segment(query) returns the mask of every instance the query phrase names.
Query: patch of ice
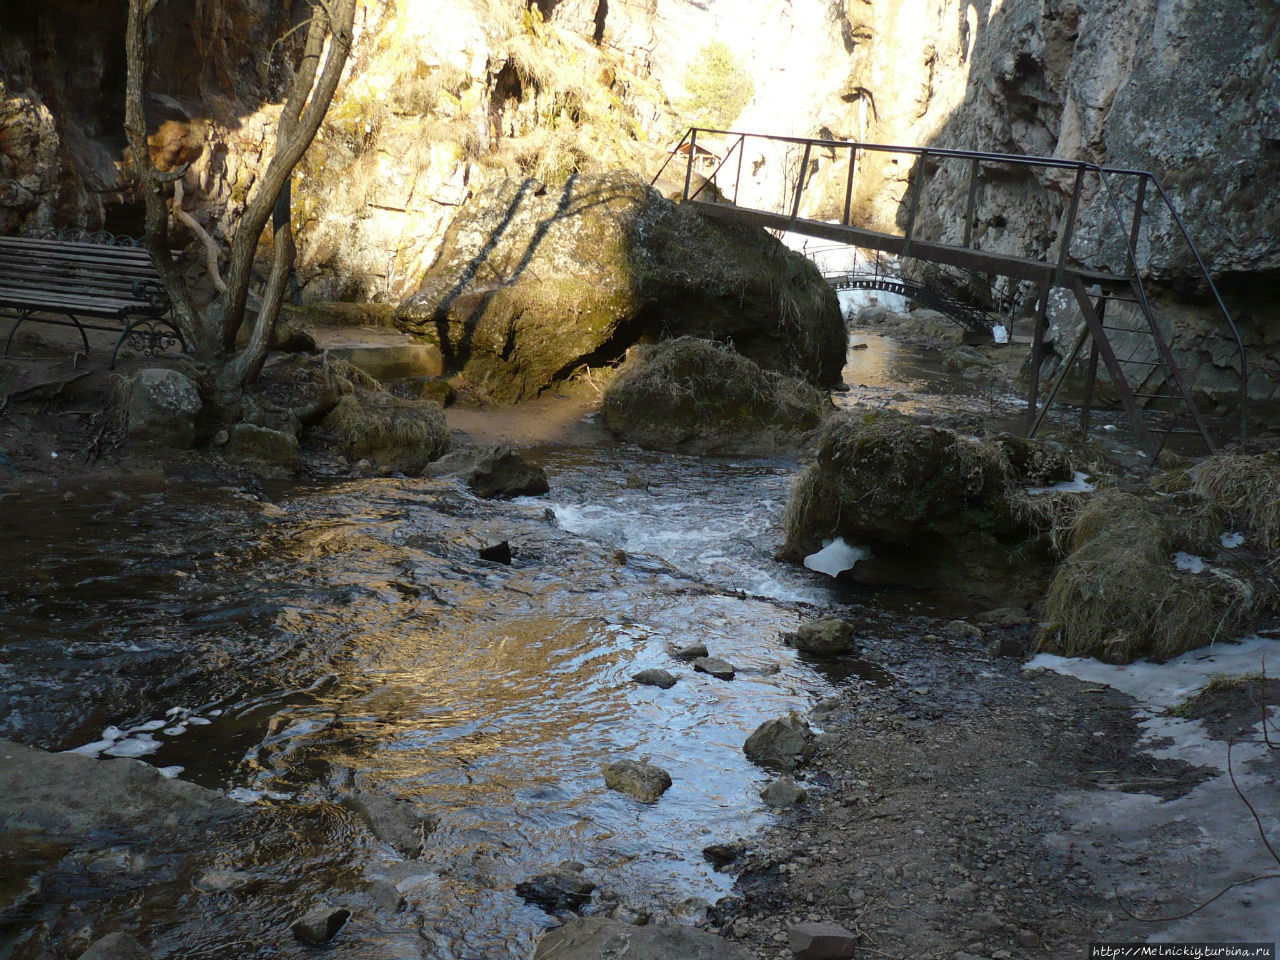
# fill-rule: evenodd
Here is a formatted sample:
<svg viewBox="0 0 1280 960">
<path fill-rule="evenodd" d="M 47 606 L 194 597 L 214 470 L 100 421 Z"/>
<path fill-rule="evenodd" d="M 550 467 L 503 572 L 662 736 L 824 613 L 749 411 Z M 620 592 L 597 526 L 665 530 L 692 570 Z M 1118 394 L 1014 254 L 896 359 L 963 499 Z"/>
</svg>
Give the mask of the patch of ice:
<svg viewBox="0 0 1280 960">
<path fill-rule="evenodd" d="M 860 561 L 870 557 L 870 552 L 866 547 L 848 545 L 842 537 L 825 543 L 822 549 L 805 557 L 803 563 L 806 568 L 835 577 L 840 573 L 852 569 Z"/>
<path fill-rule="evenodd" d="M 1222 674 L 1246 674 L 1260 671 L 1264 657 L 1273 664 L 1280 661 L 1280 639 L 1255 636 L 1231 643 L 1220 643 L 1188 652 L 1161 665 L 1142 660 L 1120 666 L 1105 664 L 1090 658 L 1066 658 L 1050 654 L 1039 654 L 1024 665 L 1025 670 L 1045 669 L 1077 678 L 1086 682 L 1105 684 L 1132 696 L 1156 713 L 1181 702 L 1201 688 L 1212 676 Z"/>
<path fill-rule="evenodd" d="M 161 742 L 156 740 L 149 734 L 141 734 L 120 741 L 102 752 L 104 755 L 116 757 L 137 758 L 153 753 L 160 748 Z"/>
<path fill-rule="evenodd" d="M 237 787 L 228 791 L 226 795 L 230 799 L 243 803 L 254 803 L 264 798 L 266 794 L 262 791 L 244 787 Z"/>
<path fill-rule="evenodd" d="M 144 732 L 152 732 L 160 729 L 164 727 L 167 721 L 163 720 L 153 720 L 131 727 L 129 733 Z"/>
<path fill-rule="evenodd" d="M 1034 487 L 1027 490 L 1028 495 L 1038 495 L 1053 492 L 1086 493 L 1094 490 L 1095 486 L 1088 482 L 1086 473 L 1079 471 L 1075 471 L 1072 480 L 1059 482 L 1050 486 Z"/>
<path fill-rule="evenodd" d="M 181 723 L 164 728 L 162 732 L 168 736 L 178 736 L 184 734 L 187 729 L 186 723 Z"/>
<path fill-rule="evenodd" d="M 198 716 L 191 716 L 186 718 L 185 722 L 188 724 L 201 726 L 211 724 L 210 720 L 206 718 Z"/>
<path fill-rule="evenodd" d="M 156 769 L 165 777 L 171 779 L 175 779 L 182 773 L 185 768 L 181 765 L 165 766 Z"/>
<path fill-rule="evenodd" d="M 1117 430 L 1117 427 L 1113 424 L 1105 424 L 1100 428 L 1104 431 L 1109 432 L 1113 432 Z"/>
<path fill-rule="evenodd" d="M 992 328 L 993 339 L 996 344 L 1007 344 L 1009 341 L 1009 333 L 1007 328 L 1003 324 L 999 324 Z"/>
<path fill-rule="evenodd" d="M 1181 551 L 1179 551 L 1173 554 L 1172 560 L 1175 566 L 1178 570 L 1195 574 L 1201 573 L 1207 568 L 1203 558 Z"/>
<path fill-rule="evenodd" d="M 104 739 L 73 748 L 69 749 L 63 752 L 74 753 L 96 758 L 105 750 L 115 745 L 118 741 L 113 739 Z"/>
<path fill-rule="evenodd" d="M 1242 545 L 1245 539 L 1244 534 L 1240 532 L 1223 532 L 1220 537 L 1220 542 L 1223 547 L 1229 549 L 1233 549 Z"/>
</svg>

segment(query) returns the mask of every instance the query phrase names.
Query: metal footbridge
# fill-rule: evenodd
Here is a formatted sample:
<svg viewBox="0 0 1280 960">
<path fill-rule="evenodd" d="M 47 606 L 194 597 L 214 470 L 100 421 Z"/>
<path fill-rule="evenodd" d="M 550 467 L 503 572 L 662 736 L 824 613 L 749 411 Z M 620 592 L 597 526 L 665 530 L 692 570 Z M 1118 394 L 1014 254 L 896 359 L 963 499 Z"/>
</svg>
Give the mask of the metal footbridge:
<svg viewBox="0 0 1280 960">
<path fill-rule="evenodd" d="M 893 291 L 950 316 L 971 330 L 989 329 L 1025 289 L 1034 314 L 1028 397 L 1028 434 L 1034 436 L 1072 371 L 1084 363 L 1081 426 L 1087 433 L 1100 361 L 1141 447 L 1154 459 L 1174 435 L 1187 434 L 1199 439 L 1210 453 L 1218 448 L 1180 371 L 1143 274 L 1154 250 L 1167 256 L 1178 242 L 1192 280 L 1215 303 L 1237 348 L 1241 378 L 1239 438 L 1244 439 L 1247 363 L 1242 340 L 1204 261 L 1160 180 L 1149 171 L 1107 167 L 1075 160 L 691 128 L 652 181 L 655 185 L 674 159 L 684 161 L 682 199 L 707 217 L 826 240 L 898 258 L 900 273 L 833 277 L 833 285 Z M 1041 384 L 1050 306 L 1072 309 L 1083 323 L 1046 391 Z M 1001 190 L 1031 180 L 1039 184 L 1038 195 L 1062 197 L 1062 203 L 1028 203 L 1023 231 L 1001 230 L 1012 205 L 997 202 Z M 885 171 L 905 171 L 906 189 L 891 230 L 866 211 L 866 196 L 886 189 Z M 770 201 L 746 196 L 756 190 L 755 171 L 768 162 L 782 173 L 783 189 Z M 1010 250 L 1004 236 L 1033 236 L 1036 249 Z M 1003 285 L 1002 294 L 985 296 L 992 306 L 964 294 L 976 286 L 992 292 Z M 965 212 L 961 221 L 948 214 L 962 197 Z M 958 283 L 956 271 L 977 282 Z"/>
</svg>

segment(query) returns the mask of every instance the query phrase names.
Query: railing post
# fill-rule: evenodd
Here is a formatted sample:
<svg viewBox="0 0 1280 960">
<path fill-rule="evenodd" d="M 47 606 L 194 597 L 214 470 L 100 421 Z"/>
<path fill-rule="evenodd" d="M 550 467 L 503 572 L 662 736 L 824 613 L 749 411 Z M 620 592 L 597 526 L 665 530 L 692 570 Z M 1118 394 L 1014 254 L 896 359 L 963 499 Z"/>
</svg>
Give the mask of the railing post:
<svg viewBox="0 0 1280 960">
<path fill-rule="evenodd" d="M 802 193 L 807 175 L 812 143 L 806 142 L 796 186 L 795 196 L 791 213 L 791 217 L 794 221 L 798 216 Z"/>
<path fill-rule="evenodd" d="M 1134 255 L 1134 268 L 1136 277 L 1136 256 L 1145 201 L 1146 185 L 1146 176 L 1139 176 L 1136 199 L 1130 235 L 1130 247 Z"/>
<path fill-rule="evenodd" d="M 734 205 L 737 206 L 738 202 L 738 195 L 742 171 L 743 157 L 745 153 L 745 133 L 739 137 L 738 148 L 739 151 L 735 181 L 733 200 Z"/>
<path fill-rule="evenodd" d="M 687 201 L 689 197 L 689 192 L 694 158 L 696 153 L 697 128 L 691 128 L 690 146 L 683 195 L 682 199 Z"/>
<path fill-rule="evenodd" d="M 1060 245 L 1057 267 L 1054 280 L 1055 284 L 1061 284 L 1073 236 L 1075 219 L 1077 217 L 1086 167 L 1082 164 L 1077 167 L 1076 176 L 1071 199 L 1065 221 Z"/>
<path fill-rule="evenodd" d="M 917 174 L 915 182 L 912 186 L 912 195 L 905 235 L 904 258 L 906 255 L 906 251 L 913 239 L 915 222 L 918 212 L 920 198 L 926 173 L 928 150 L 922 150 L 919 156 L 919 163 L 917 167 Z"/>
<path fill-rule="evenodd" d="M 841 225 L 850 226 L 852 193 L 855 174 L 857 154 L 857 146 L 850 146 L 849 168 L 846 187 L 844 208 L 844 212 Z"/>
<path fill-rule="evenodd" d="M 962 246 L 968 249 L 971 245 L 973 228 L 973 221 L 975 209 L 979 170 L 979 161 L 976 157 L 971 160 L 971 164 L 968 193 L 965 217 L 964 234 Z"/>
</svg>

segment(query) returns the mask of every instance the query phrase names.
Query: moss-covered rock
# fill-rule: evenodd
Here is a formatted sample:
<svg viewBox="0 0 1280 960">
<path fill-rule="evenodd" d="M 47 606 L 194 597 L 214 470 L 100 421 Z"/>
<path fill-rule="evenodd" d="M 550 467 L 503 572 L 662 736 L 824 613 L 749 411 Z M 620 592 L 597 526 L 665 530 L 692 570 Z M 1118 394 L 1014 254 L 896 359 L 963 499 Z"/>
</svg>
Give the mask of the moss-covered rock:
<svg viewBox="0 0 1280 960">
<path fill-rule="evenodd" d="M 530 398 L 584 364 L 614 361 L 633 343 L 662 336 L 690 335 L 725 341 L 763 366 L 825 385 L 836 382 L 843 364 L 845 337 L 837 298 L 812 264 L 761 230 L 719 223 L 667 200 L 632 173 L 574 176 L 554 187 L 533 179 L 510 179 L 493 184 L 474 197 L 449 228 L 439 254 L 415 294 L 396 309 L 396 324 L 439 345 L 449 371 L 464 373 L 472 384 L 500 402 Z"/>
<path fill-rule="evenodd" d="M 344 453 L 353 458 L 367 458 L 383 466 L 411 474 L 421 471 L 426 464 L 444 454 L 449 449 L 449 435 L 441 406 L 433 403 L 401 400 L 386 393 L 367 392 L 343 395 L 322 422 L 324 429 L 338 439 Z"/>
<path fill-rule="evenodd" d="M 728 348 L 705 340 L 681 338 L 652 345 L 639 345 L 628 351 L 627 359 L 605 392 L 603 410 L 606 426 L 618 436 L 647 448 L 693 452 L 753 452 L 793 446 L 819 426 L 832 407 L 825 394 L 802 380 L 765 369 Z"/>
<path fill-rule="evenodd" d="M 796 563 L 835 537 L 871 549 L 872 557 L 855 565 L 852 577 L 872 585 L 939 587 L 1001 600 L 1037 598 L 1047 576 L 1048 555 L 1023 504 L 1022 485 L 1028 478 L 1018 471 L 999 442 L 969 438 L 886 411 L 867 414 L 843 413 L 828 419 L 819 435 L 815 459 L 801 474 L 791 492 L 785 516 L 786 542 L 779 556 Z M 1045 458 L 1037 454 L 1028 458 L 1038 466 Z"/>
</svg>

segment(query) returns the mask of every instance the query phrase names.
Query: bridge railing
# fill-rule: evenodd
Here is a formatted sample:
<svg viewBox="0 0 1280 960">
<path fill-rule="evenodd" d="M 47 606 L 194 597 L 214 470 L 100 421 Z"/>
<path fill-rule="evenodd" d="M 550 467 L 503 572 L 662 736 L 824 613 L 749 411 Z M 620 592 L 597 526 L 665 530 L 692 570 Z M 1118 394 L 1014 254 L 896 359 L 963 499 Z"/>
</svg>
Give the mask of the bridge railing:
<svg viewBox="0 0 1280 960">
<path fill-rule="evenodd" d="M 1042 285 L 1041 304 L 1047 303 L 1048 287 L 1062 285 L 1067 270 L 1092 270 L 1085 278 L 1131 288 L 1144 314 L 1152 316 L 1144 259 L 1140 256 L 1143 234 L 1159 216 L 1167 217 L 1192 258 L 1188 269 L 1210 294 L 1237 349 L 1240 373 L 1241 434 L 1245 434 L 1248 369 L 1242 337 L 1185 223 L 1158 177 L 1153 172 L 1060 158 L 766 134 L 693 127 L 684 136 L 652 182 L 656 182 L 678 156 L 684 158 L 683 200 L 728 205 L 786 217 L 791 226 L 818 220 L 801 216 L 805 192 L 819 172 L 818 156 L 832 159 L 838 172 L 842 153 L 847 155 L 842 197 L 836 196 L 838 219 L 820 221 L 896 238 L 896 252 L 905 259 L 915 250 L 926 260 L 943 250 L 951 263 L 971 270 L 991 272 L 994 252 L 1006 258 L 1011 275 L 1038 276 Z M 1055 237 L 1045 250 L 980 250 L 981 239 L 976 232 L 980 188 L 1009 178 L 1014 172 L 1066 180 L 1065 208 L 1054 224 L 1052 206 L 1041 209 L 1047 220 L 1032 235 Z M 876 154 L 910 158 L 911 164 L 895 221 L 902 233 L 890 235 L 876 226 L 859 225 L 855 191 L 865 159 Z M 928 181 L 938 181 L 943 165 L 959 165 L 962 172 L 951 179 L 965 194 L 964 219 L 959 242 L 919 237 Z M 781 195 L 764 207 L 740 203 L 744 190 L 744 167 L 750 145 L 763 145 L 758 154 L 767 163 L 770 152 L 783 160 Z M 1091 216 L 1083 231 L 1097 247 L 1093 254 L 1076 253 L 1086 202 Z M 715 157 L 711 173 L 695 178 L 696 167 Z"/>
</svg>

